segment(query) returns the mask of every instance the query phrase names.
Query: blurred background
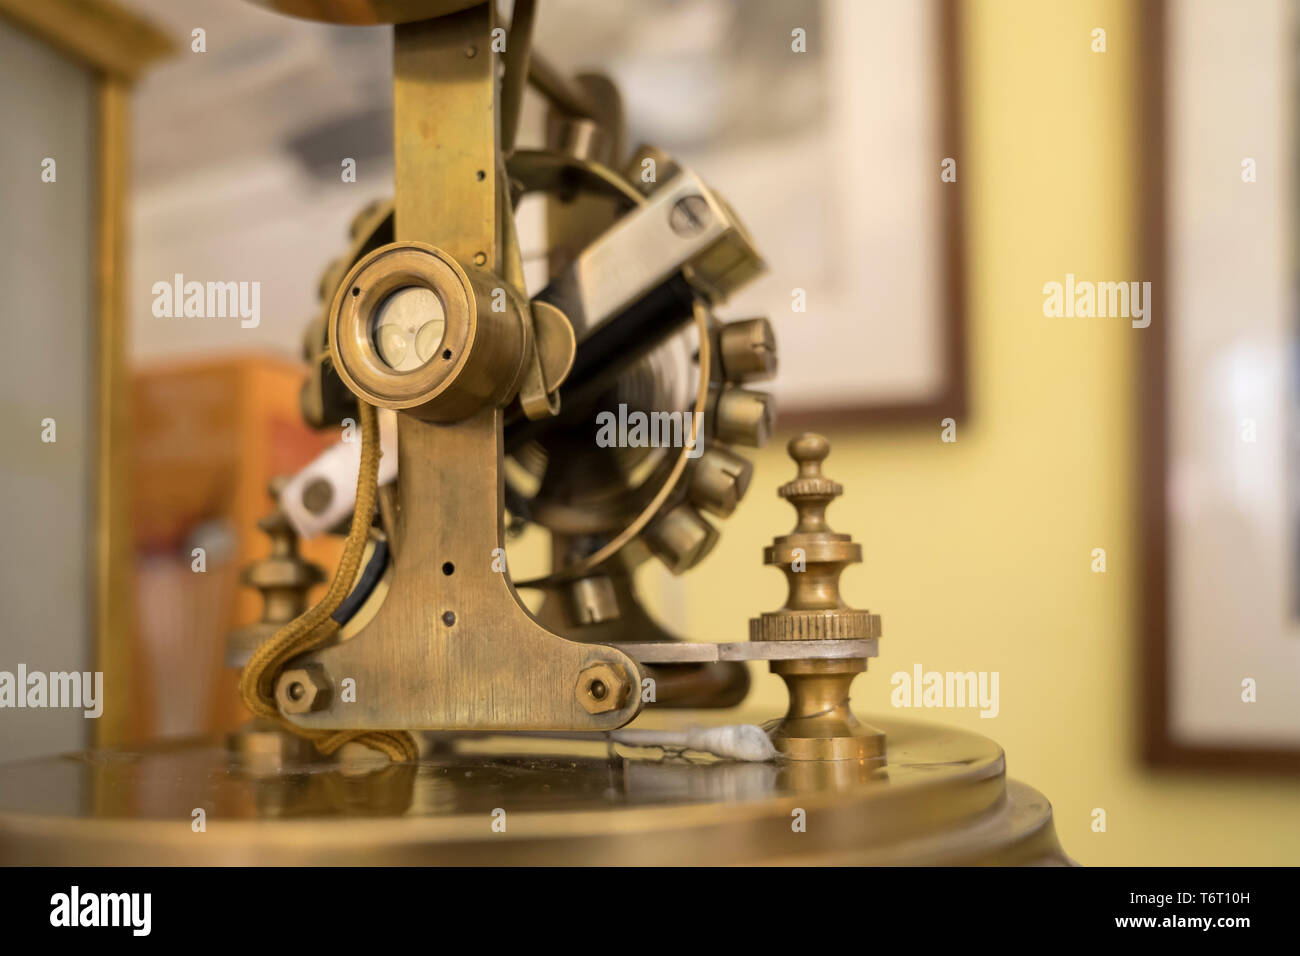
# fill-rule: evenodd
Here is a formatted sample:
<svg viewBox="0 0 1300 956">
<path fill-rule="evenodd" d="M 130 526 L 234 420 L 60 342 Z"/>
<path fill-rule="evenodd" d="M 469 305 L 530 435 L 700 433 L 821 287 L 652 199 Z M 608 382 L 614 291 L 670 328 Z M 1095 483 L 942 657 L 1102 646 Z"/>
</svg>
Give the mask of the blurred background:
<svg viewBox="0 0 1300 956">
<path fill-rule="evenodd" d="M 804 426 L 827 433 L 834 448 L 826 470 L 846 487 L 830 523 L 863 543 L 865 563 L 843 577 L 845 600 L 884 615 L 881 656 L 854 686 L 859 714 L 891 711 L 889 676 L 899 670 L 998 671 L 1001 699 L 995 719 L 961 708 L 914 715 L 991 735 L 1007 750 L 1009 771 L 1052 799 L 1062 845 L 1082 864 L 1293 864 L 1300 860 L 1300 643 L 1275 603 L 1292 598 L 1294 514 L 1285 495 L 1293 318 L 1291 250 L 1294 10 L 1286 0 L 1239 4 L 1005 0 L 903 4 L 804 0 L 544 0 L 535 42 L 561 68 L 606 70 L 622 88 L 631 144 L 651 142 L 680 158 L 721 192 L 749 227 L 772 271 L 722 314 L 769 314 L 778 333 L 780 433 L 755 458 L 755 484 L 709 559 L 681 579 L 650 568 L 642 584 L 659 618 L 694 640 L 743 640 L 748 617 L 781 604 L 785 586 L 759 554 L 793 519 L 773 490 L 793 473 L 783 444 Z M 246 717 L 222 659 L 228 630 L 257 619 L 261 601 L 237 577 L 268 545 L 254 524 L 271 508 L 265 488 L 338 438 L 306 429 L 298 413 L 302 337 L 325 266 L 344 251 L 353 215 L 392 192 L 391 29 L 328 27 L 276 15 L 238 0 L 118 0 L 174 40 L 175 51 L 141 73 L 132 91 L 123 297 L 130 382 L 133 717 L 110 734 L 122 740 L 226 731 Z M 1137 330 L 1124 318 L 1045 318 L 1044 284 L 1066 278 L 1154 282 L 1153 327 Z M 153 282 L 188 278 L 261 281 L 261 322 L 157 318 L 151 308 Z M 0 737 L 0 759 L 76 748 L 93 742 L 77 723 Z M 70 546 L 30 530 L 4 547 L 5 597 L 18 603 L 19 565 Z M 1248 545 L 1198 519 L 1222 503 L 1248 501 L 1269 545 Z M 40 616 L 4 631 L 0 668 L 68 666 L 25 637 Z M 1195 480 L 1229 458 L 1237 469 L 1271 468 L 1268 489 Z M 11 502 L 44 480 L 19 452 L 3 476 Z M 1274 436 L 1275 453 L 1242 461 L 1246 418 Z M 756 667 L 754 705 L 782 711 L 784 685 Z M 1248 579 L 1178 576 L 1204 552 Z M 1199 330 L 1232 329 L 1233 336 L 1155 337 L 1185 311 Z M 1223 446 L 1194 438 L 1220 407 L 1234 441 Z M 1238 719 L 1242 675 L 1260 678 L 1262 708 Z M 541 541 L 513 543 L 512 570 L 542 560 Z M 1223 380 L 1204 371 L 1226 354 L 1256 356 Z M 306 555 L 332 569 L 337 541 L 306 542 Z M 1217 401 L 1243 381 L 1269 384 L 1245 395 L 1246 410 Z M 84 590 L 83 571 L 51 569 L 63 594 Z M 65 120 L 77 93 L 42 85 Z M 1171 578 L 1142 543 L 1153 527 Z M 790 56 L 792 28 L 807 31 L 807 55 Z M 356 183 L 340 182 L 340 156 L 356 159 Z M 1184 561 L 1178 534 L 1203 530 Z M 1264 754 L 1261 759 L 1214 758 L 1215 749 Z M 193 548 L 205 549 L 206 573 L 191 573 Z M 11 86 L 6 111 L 35 94 Z M 941 160 L 955 158 L 956 182 L 941 180 Z M 806 292 L 807 312 L 792 311 L 791 290 Z M 1246 181 L 1244 158 L 1255 159 L 1259 179 Z M 27 318 L 9 303 L 7 328 Z M 1234 600 L 1239 616 L 1211 614 Z M 40 161 L 5 153 L 5 165 Z M 949 417 L 958 440 L 940 440 Z"/>
</svg>

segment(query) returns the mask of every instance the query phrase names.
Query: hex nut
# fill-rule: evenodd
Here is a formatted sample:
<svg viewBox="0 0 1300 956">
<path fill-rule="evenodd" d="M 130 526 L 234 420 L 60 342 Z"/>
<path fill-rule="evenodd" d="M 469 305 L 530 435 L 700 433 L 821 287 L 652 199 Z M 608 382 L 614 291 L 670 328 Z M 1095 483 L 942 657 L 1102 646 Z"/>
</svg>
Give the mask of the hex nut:
<svg viewBox="0 0 1300 956">
<path fill-rule="evenodd" d="M 618 710 L 624 706 L 630 690 L 629 682 L 621 670 L 607 663 L 598 663 L 585 668 L 580 672 L 576 686 L 576 694 L 580 703 L 591 714 L 595 715 Z"/>
<path fill-rule="evenodd" d="M 281 712 L 287 714 L 302 714 L 324 709 L 328 706 L 332 698 L 332 685 L 322 665 L 314 662 L 302 666 L 285 670 L 279 677 L 276 687 L 276 701 Z"/>
</svg>

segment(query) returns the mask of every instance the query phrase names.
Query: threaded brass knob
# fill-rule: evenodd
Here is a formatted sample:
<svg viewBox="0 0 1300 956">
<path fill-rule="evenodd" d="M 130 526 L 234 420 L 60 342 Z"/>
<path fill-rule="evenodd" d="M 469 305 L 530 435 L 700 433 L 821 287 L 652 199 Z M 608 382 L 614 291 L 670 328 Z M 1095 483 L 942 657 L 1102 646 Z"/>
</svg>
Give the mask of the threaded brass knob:
<svg viewBox="0 0 1300 956">
<path fill-rule="evenodd" d="M 806 432 L 791 440 L 786 449 L 799 467 L 795 478 L 779 487 L 778 494 L 790 502 L 797 512 L 797 524 L 791 533 L 777 537 L 763 552 L 765 563 L 782 569 L 790 590 L 784 607 L 751 620 L 751 640 L 832 639 L 858 639 L 879 637 L 879 617 L 846 606 L 839 593 L 839 577 L 845 567 L 861 561 L 861 548 L 849 535 L 833 532 L 826 522 L 826 510 L 831 501 L 843 493 L 842 486 L 822 473 L 822 463 L 831 451 L 826 437 Z"/>
<path fill-rule="evenodd" d="M 241 576 L 243 584 L 258 589 L 263 599 L 263 613 L 259 621 L 230 633 L 227 640 L 226 660 L 228 666 L 242 667 L 257 647 L 285 624 L 295 619 L 305 610 L 310 589 L 324 580 L 324 573 L 318 565 L 304 559 L 299 553 L 299 537 L 278 503 L 286 481 L 282 476 L 271 480 L 268 491 L 275 504 L 274 511 L 258 521 L 258 526 L 270 539 L 270 552 L 267 557 L 247 565 Z"/>
<path fill-rule="evenodd" d="M 821 435 L 807 432 L 791 440 L 786 449 L 797 466 L 797 475 L 777 490 L 796 509 L 797 523 L 790 533 L 777 537 L 764 551 L 764 563 L 778 567 L 786 575 L 789 591 L 785 606 L 750 620 L 751 641 L 851 640 L 877 639 L 881 634 L 880 616 L 847 606 L 839 593 L 839 578 L 845 566 L 862 561 L 861 547 L 848 535 L 834 532 L 826 522 L 826 509 L 844 488 L 822 472 L 822 464 L 830 452 L 830 442 Z M 787 715 L 770 731 L 774 745 L 786 758 L 800 760 L 874 759 L 883 756 L 885 740 L 882 732 L 859 723 L 849 707 L 849 688 L 855 676 L 866 670 L 866 657 L 841 659 L 806 658 L 771 662 L 770 669 L 784 679 L 791 698 Z"/>
</svg>

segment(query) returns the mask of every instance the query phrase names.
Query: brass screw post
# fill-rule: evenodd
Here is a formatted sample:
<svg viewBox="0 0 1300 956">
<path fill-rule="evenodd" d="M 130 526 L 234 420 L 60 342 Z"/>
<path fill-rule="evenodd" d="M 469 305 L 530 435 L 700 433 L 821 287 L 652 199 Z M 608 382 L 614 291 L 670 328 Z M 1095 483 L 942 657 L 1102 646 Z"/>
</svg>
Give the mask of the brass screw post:
<svg viewBox="0 0 1300 956">
<path fill-rule="evenodd" d="M 764 613 L 750 621 L 751 641 L 844 640 L 876 639 L 880 634 L 880 616 L 848 607 L 839 596 L 839 577 L 846 565 L 861 562 L 861 548 L 849 535 L 834 533 L 826 523 L 826 508 L 844 489 L 822 473 L 822 463 L 831 451 L 827 438 L 807 432 L 791 440 L 786 448 L 798 467 L 797 476 L 777 491 L 795 507 L 799 519 L 793 532 L 776 538 L 764 551 L 764 563 L 781 568 L 787 579 L 789 594 L 785 605 L 777 611 Z M 884 732 L 860 723 L 851 712 L 849 690 L 854 677 L 868 668 L 866 658 L 832 659 L 810 658 L 772 662 L 769 668 L 786 682 L 790 698 L 788 714 L 769 731 L 775 748 L 789 759 L 804 760 L 870 759 L 884 756 Z"/>
<path fill-rule="evenodd" d="M 268 492 L 275 504 L 274 510 L 257 523 L 270 540 L 269 555 L 248 565 L 242 575 L 243 584 L 258 589 L 263 599 L 263 613 L 259 621 L 232 632 L 227 638 L 226 661 L 229 667 L 242 667 L 257 647 L 305 610 L 310 589 L 325 579 L 322 569 L 300 556 L 298 536 L 278 504 L 287 478 L 278 476 L 270 481 Z M 320 759 L 309 741 L 283 731 L 276 722 L 262 718 L 254 719 L 227 736 L 228 747 L 238 758 L 245 771 L 272 776 L 288 763 Z"/>
<path fill-rule="evenodd" d="M 324 580 L 323 569 L 301 557 L 297 534 L 279 506 L 279 497 L 287 480 L 283 476 L 272 479 L 268 491 L 276 505 L 274 511 L 259 521 L 258 526 L 270 539 L 270 555 L 247 566 L 242 575 L 243 584 L 258 589 L 264 599 L 261 621 L 237 630 L 227 638 L 227 666 L 242 667 L 256 648 L 284 625 L 298 617 L 306 609 L 308 593 L 312 587 Z"/>
</svg>

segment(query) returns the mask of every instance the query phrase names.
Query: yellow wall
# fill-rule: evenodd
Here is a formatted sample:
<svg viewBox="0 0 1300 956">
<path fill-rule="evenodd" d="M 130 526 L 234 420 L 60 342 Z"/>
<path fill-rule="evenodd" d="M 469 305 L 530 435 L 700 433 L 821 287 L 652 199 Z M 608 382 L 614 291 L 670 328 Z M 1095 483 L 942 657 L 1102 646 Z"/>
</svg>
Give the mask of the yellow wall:
<svg viewBox="0 0 1300 956">
<path fill-rule="evenodd" d="M 955 445 L 939 443 L 939 425 L 892 431 L 835 432 L 827 471 L 847 486 L 847 496 L 830 509 L 831 524 L 865 544 L 865 565 L 844 575 L 845 597 L 884 614 L 881 657 L 854 687 L 859 713 L 889 710 L 889 675 L 919 662 L 927 669 L 1000 671 L 1001 714 L 981 720 L 975 711 L 909 712 L 988 734 L 1005 746 L 1011 774 L 1040 788 L 1054 803 L 1058 830 L 1067 851 L 1084 864 L 1300 864 L 1300 781 L 1152 773 L 1139 765 L 1136 748 L 1138 559 L 1134 523 L 1135 346 L 1139 334 L 1121 320 L 1043 318 L 1041 285 L 1066 273 L 1111 280 L 1139 279 L 1134 246 L 1137 64 L 1139 56 L 1132 5 L 1118 2 L 987 2 L 963 4 L 964 102 L 967 140 L 958 171 L 966 202 L 972 409 Z M 760 566 L 760 548 L 792 525 L 793 512 L 773 492 L 792 472 L 782 438 L 757 455 L 755 484 L 710 559 L 683 580 L 690 633 L 702 639 L 743 640 L 748 613 L 779 606 L 785 596 L 782 575 Z M 764 672 L 755 701 L 783 708 L 784 687 Z M 1107 29 L 1108 53 L 1090 53 L 1089 33 L 1097 25 Z M 1109 573 L 1092 574 L 1090 551 L 1106 548 Z M 1107 833 L 1091 832 L 1091 811 L 1098 806 L 1108 813 Z M 787 337 L 809 316 L 774 317 Z"/>
</svg>

